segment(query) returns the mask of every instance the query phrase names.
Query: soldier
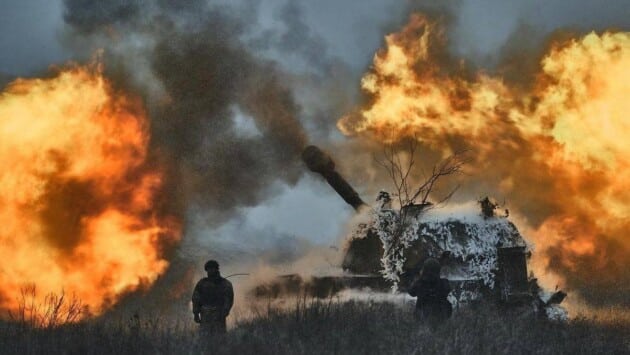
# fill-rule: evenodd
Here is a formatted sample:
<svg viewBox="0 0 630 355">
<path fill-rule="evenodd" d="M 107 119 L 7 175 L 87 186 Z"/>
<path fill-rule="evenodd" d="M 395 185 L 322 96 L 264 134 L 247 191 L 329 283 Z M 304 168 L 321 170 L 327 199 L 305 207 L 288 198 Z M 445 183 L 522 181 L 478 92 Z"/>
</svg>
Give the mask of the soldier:
<svg viewBox="0 0 630 355">
<path fill-rule="evenodd" d="M 220 275 L 218 262 L 214 260 L 210 260 L 204 264 L 204 268 L 207 273 L 207 277 L 201 279 L 195 287 L 192 297 L 194 319 L 196 323 L 200 323 L 201 329 L 209 332 L 226 333 L 226 319 L 233 305 L 233 289 L 231 283 Z"/>
<path fill-rule="evenodd" d="M 413 282 L 408 291 L 411 296 L 417 297 L 416 309 L 415 315 L 417 319 L 427 322 L 432 329 L 450 317 L 452 312 L 452 306 L 446 298 L 450 292 L 450 286 L 448 280 L 440 277 L 440 264 L 435 258 L 428 258 L 424 263 L 419 277 Z"/>
</svg>

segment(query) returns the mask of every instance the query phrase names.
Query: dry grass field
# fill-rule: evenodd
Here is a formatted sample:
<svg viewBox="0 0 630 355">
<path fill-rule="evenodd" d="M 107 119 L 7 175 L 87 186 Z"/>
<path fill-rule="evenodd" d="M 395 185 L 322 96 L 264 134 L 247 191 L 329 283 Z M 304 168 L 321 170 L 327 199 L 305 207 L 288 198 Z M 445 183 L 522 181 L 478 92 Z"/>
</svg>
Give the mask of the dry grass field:
<svg viewBox="0 0 630 355">
<path fill-rule="evenodd" d="M 128 317 L 95 319 L 74 324 L 44 328 L 35 328 L 19 322 L 0 323 L 0 352 L 4 354 L 212 354 L 512 354 L 630 354 L 630 325 L 621 321 L 599 322 L 595 320 L 578 317 L 566 323 L 556 323 L 537 319 L 506 316 L 489 305 L 461 310 L 449 321 L 434 331 L 414 321 L 410 307 L 384 302 L 357 301 L 337 302 L 306 301 L 284 310 L 268 307 L 249 319 L 236 322 L 226 335 L 211 337 L 201 336 L 190 319 L 175 320 L 140 315 Z"/>
</svg>

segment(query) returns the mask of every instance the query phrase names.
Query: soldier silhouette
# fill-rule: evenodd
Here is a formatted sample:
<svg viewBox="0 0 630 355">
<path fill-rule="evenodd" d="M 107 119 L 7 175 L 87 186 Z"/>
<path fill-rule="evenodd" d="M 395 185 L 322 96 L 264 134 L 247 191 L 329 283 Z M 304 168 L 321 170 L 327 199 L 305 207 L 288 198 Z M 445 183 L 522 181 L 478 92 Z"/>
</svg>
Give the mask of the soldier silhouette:
<svg viewBox="0 0 630 355">
<path fill-rule="evenodd" d="M 205 263 L 204 268 L 207 273 L 207 277 L 202 278 L 195 286 L 192 297 L 193 309 L 193 313 L 195 322 L 200 324 L 200 328 L 205 331 L 215 333 L 226 333 L 226 319 L 233 305 L 233 288 L 231 283 L 220 275 L 219 266 L 218 262 L 214 260 L 210 260 Z"/>
<path fill-rule="evenodd" d="M 417 319 L 428 323 L 433 329 L 450 317 L 452 313 L 452 306 L 448 300 L 447 297 L 450 292 L 450 286 L 448 280 L 440 277 L 440 273 L 441 265 L 435 258 L 428 258 L 424 263 L 420 275 L 411 285 L 408 292 L 411 296 L 417 297 L 415 315 Z"/>
</svg>

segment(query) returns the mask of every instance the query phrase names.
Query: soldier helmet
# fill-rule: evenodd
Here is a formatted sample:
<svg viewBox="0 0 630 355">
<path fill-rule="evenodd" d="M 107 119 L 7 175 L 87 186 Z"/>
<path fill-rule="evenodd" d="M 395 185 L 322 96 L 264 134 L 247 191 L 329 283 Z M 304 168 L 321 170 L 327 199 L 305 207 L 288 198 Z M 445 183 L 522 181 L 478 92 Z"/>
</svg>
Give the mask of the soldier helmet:
<svg viewBox="0 0 630 355">
<path fill-rule="evenodd" d="M 428 279 L 434 279 L 439 278 L 441 266 L 438 260 L 435 259 L 430 257 L 425 260 L 423 264 L 422 273 L 423 278 Z"/>
<path fill-rule="evenodd" d="M 214 268 L 219 269 L 219 263 L 216 261 L 214 260 L 210 260 L 206 262 L 204 266 L 204 270 L 208 271 L 209 269 Z"/>
</svg>

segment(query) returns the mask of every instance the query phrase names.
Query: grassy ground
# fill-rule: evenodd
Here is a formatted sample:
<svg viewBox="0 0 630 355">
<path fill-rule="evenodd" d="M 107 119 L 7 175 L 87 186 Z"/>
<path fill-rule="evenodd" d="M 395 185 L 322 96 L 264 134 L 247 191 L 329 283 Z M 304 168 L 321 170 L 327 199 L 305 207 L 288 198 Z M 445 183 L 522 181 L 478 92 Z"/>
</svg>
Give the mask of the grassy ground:
<svg viewBox="0 0 630 355">
<path fill-rule="evenodd" d="M 434 332 L 414 322 L 410 308 L 388 303 L 350 301 L 345 303 L 319 302 L 298 305 L 288 311 L 266 309 L 250 320 L 239 322 L 225 335 L 212 338 L 201 337 L 190 320 L 177 322 L 156 319 L 130 318 L 126 320 L 96 320 L 49 329 L 35 329 L 13 323 L 0 323 L 0 352 L 8 354 L 49 354 L 53 353 L 74 354 L 190 354 L 205 353 L 228 354 L 369 354 L 373 353 L 416 354 L 630 354 L 630 325 L 622 322 L 605 324 L 585 319 L 576 319 L 565 324 L 503 316 L 490 306 L 460 311 L 456 316 Z"/>
</svg>

